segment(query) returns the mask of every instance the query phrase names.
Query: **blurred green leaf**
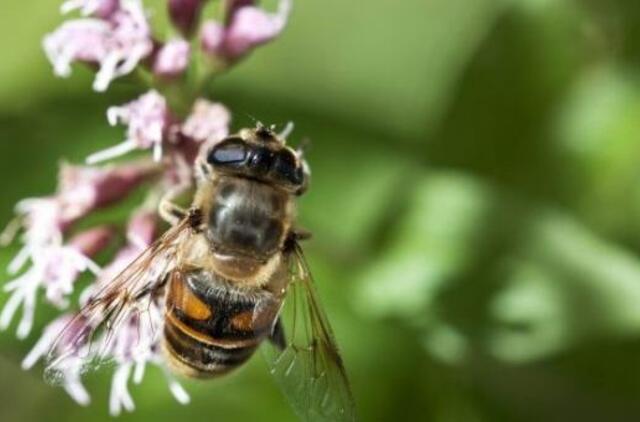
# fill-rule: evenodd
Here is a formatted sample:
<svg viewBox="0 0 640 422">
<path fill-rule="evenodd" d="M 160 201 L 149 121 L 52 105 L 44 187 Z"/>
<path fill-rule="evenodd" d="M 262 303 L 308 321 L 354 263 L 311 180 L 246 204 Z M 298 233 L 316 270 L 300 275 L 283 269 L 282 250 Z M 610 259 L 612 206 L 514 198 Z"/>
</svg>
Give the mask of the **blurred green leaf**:
<svg viewBox="0 0 640 422">
<path fill-rule="evenodd" d="M 618 336 L 637 335 L 640 330 L 640 260 L 622 249 L 610 244 L 591 233 L 584 227 L 566 216 L 548 212 L 537 219 L 524 257 L 525 261 L 516 263 L 513 268 L 508 285 L 496 298 L 492 310 L 497 321 L 505 327 L 496 330 L 491 346 L 497 355 L 505 359 L 518 361 L 538 358 L 576 345 L 589 339 Z"/>
<path fill-rule="evenodd" d="M 320 110 L 343 121 L 353 121 L 401 138 L 412 138 L 416 143 L 424 140 L 424 128 L 432 128 L 445 111 L 453 93 L 455 85 L 474 51 L 504 9 L 502 0 L 407 0 L 400 2 L 379 2 L 374 6 L 364 6 L 358 2 L 331 1 L 299 3 L 295 7 L 290 26 L 277 43 L 257 52 L 241 66 L 218 83 L 221 90 L 240 89 L 253 91 L 266 98 L 273 96 L 289 102 Z"/>
<path fill-rule="evenodd" d="M 603 229 L 635 243 L 640 231 L 639 219 L 640 211 L 640 170 L 636 157 L 640 155 L 640 80 L 630 70 L 606 63 L 588 71 L 577 81 L 560 110 L 557 120 L 557 136 L 566 158 L 572 165 L 572 178 L 575 188 L 580 189 L 581 195 L 578 199 L 578 205 L 588 219 Z M 625 203 L 624 207 L 605 206 L 613 203 Z"/>
<path fill-rule="evenodd" d="M 490 206 L 490 197 L 486 189 L 471 179 L 453 173 L 433 172 L 416 183 L 407 214 L 402 216 L 401 223 L 394 234 L 390 245 L 376 261 L 369 266 L 361 277 L 361 287 L 355 303 L 364 313 L 375 315 L 397 315 L 412 318 L 425 312 L 433 312 L 432 306 L 435 298 L 444 285 L 465 267 L 479 240 L 478 235 L 482 233 L 482 225 Z"/>
</svg>

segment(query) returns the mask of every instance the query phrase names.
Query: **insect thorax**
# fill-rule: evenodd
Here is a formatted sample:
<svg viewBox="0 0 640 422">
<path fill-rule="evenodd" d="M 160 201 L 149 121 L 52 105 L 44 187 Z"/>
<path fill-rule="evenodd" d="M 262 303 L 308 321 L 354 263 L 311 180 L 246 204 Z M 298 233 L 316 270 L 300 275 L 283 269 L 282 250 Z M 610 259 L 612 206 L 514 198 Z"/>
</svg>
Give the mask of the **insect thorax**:
<svg viewBox="0 0 640 422">
<path fill-rule="evenodd" d="M 213 198 L 212 204 L 205 217 L 207 225 L 206 235 L 217 251 L 231 255 L 255 256 L 261 258 L 267 258 L 280 251 L 289 228 L 293 205 L 291 195 L 286 192 L 268 184 L 240 177 L 226 176 L 220 176 L 215 179 L 212 192 Z"/>
</svg>

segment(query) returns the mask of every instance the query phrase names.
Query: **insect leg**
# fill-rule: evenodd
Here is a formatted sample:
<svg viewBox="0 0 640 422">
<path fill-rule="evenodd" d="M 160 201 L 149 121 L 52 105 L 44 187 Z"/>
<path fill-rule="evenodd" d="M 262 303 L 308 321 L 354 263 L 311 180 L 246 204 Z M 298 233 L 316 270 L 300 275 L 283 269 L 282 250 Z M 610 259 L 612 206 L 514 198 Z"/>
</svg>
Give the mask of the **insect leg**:
<svg viewBox="0 0 640 422">
<path fill-rule="evenodd" d="M 160 203 L 158 212 L 159 212 L 160 217 L 170 224 L 175 225 L 179 222 L 186 217 L 187 213 L 183 208 L 171 202 L 170 200 L 163 198 Z"/>
<path fill-rule="evenodd" d="M 189 186 L 177 186 L 167 191 L 162 197 L 160 201 L 158 213 L 165 221 L 172 225 L 176 225 L 180 221 L 184 219 L 188 214 L 187 210 L 175 204 L 175 200 L 186 191 L 188 190 Z"/>
</svg>

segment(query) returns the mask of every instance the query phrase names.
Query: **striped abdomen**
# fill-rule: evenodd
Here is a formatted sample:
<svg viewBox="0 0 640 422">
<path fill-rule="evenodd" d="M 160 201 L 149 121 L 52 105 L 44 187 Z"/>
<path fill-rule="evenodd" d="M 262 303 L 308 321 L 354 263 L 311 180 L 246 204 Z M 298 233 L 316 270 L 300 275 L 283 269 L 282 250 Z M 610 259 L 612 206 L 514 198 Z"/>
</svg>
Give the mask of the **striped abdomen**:
<svg viewBox="0 0 640 422">
<path fill-rule="evenodd" d="M 168 290 L 164 333 L 165 341 L 165 351 L 174 369 L 188 376 L 202 378 L 211 377 L 228 371 L 242 364 L 251 356 L 262 340 L 268 337 L 279 309 L 279 304 L 272 294 L 262 289 L 248 290 L 240 290 L 216 279 L 215 274 L 201 272 L 183 272 L 177 271 L 172 274 Z"/>
</svg>

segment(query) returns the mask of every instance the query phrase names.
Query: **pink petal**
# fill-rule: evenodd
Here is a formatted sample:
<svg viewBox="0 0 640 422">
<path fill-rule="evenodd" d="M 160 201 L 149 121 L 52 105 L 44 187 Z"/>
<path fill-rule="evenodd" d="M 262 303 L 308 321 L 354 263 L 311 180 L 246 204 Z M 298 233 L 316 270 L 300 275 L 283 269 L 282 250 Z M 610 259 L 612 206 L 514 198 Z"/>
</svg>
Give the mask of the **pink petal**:
<svg viewBox="0 0 640 422">
<path fill-rule="evenodd" d="M 220 24 L 214 21 L 206 21 L 203 25 L 201 31 L 201 45 L 204 52 L 213 55 L 218 54 L 221 52 L 224 41 L 225 33 L 224 27 Z"/>
<path fill-rule="evenodd" d="M 155 161 L 161 161 L 163 145 L 171 120 L 168 106 L 164 97 L 152 89 L 135 100 L 121 106 L 111 107 L 107 110 L 107 117 L 110 124 L 115 125 L 119 123 L 127 125 L 127 139 L 122 143 L 89 156 L 86 161 L 91 164 L 117 157 L 136 149 L 153 149 Z"/>
<path fill-rule="evenodd" d="M 291 0 L 281 0 L 277 12 L 273 14 L 268 13 L 257 7 L 249 6 L 239 8 L 233 17 L 227 30 L 225 42 L 225 49 L 228 55 L 235 57 L 241 56 L 247 53 L 254 48 L 275 38 L 282 32 L 286 25 L 291 8 Z"/>
<path fill-rule="evenodd" d="M 69 242 L 70 246 L 78 250 L 82 254 L 88 257 L 93 257 L 109 245 L 109 244 L 115 235 L 113 228 L 109 226 L 102 226 L 84 231 L 74 236 Z"/>
<path fill-rule="evenodd" d="M 182 39 L 174 39 L 163 45 L 156 57 L 153 66 L 154 73 L 162 77 L 172 78 L 178 76 L 184 72 L 189 64 L 190 52 L 190 46 L 188 42 Z"/>
<path fill-rule="evenodd" d="M 128 0 L 119 4 L 113 11 L 114 4 L 109 0 L 102 0 L 99 4 L 92 0 L 67 2 L 66 9 L 80 8 L 84 11 L 91 11 L 95 15 L 108 15 L 109 19 L 90 18 L 71 20 L 64 23 L 53 32 L 44 38 L 43 45 L 47 56 L 53 65 L 55 74 L 64 78 L 71 74 L 71 62 L 80 62 L 97 64 L 99 68 L 94 83 L 95 91 L 105 91 L 112 80 L 130 73 L 142 59 L 148 56 L 152 51 L 151 31 L 140 0 Z"/>
<path fill-rule="evenodd" d="M 181 128 L 182 134 L 198 142 L 214 143 L 228 136 L 231 119 L 231 115 L 227 108 L 221 103 L 215 103 L 202 99 L 198 99 L 193 106 L 192 112 L 186 119 Z"/>
<path fill-rule="evenodd" d="M 139 247 L 141 251 L 147 248 L 155 239 L 158 233 L 157 220 L 157 214 L 154 212 L 143 210 L 134 214 L 129 222 L 127 230 L 127 237 L 132 245 Z"/>
</svg>

